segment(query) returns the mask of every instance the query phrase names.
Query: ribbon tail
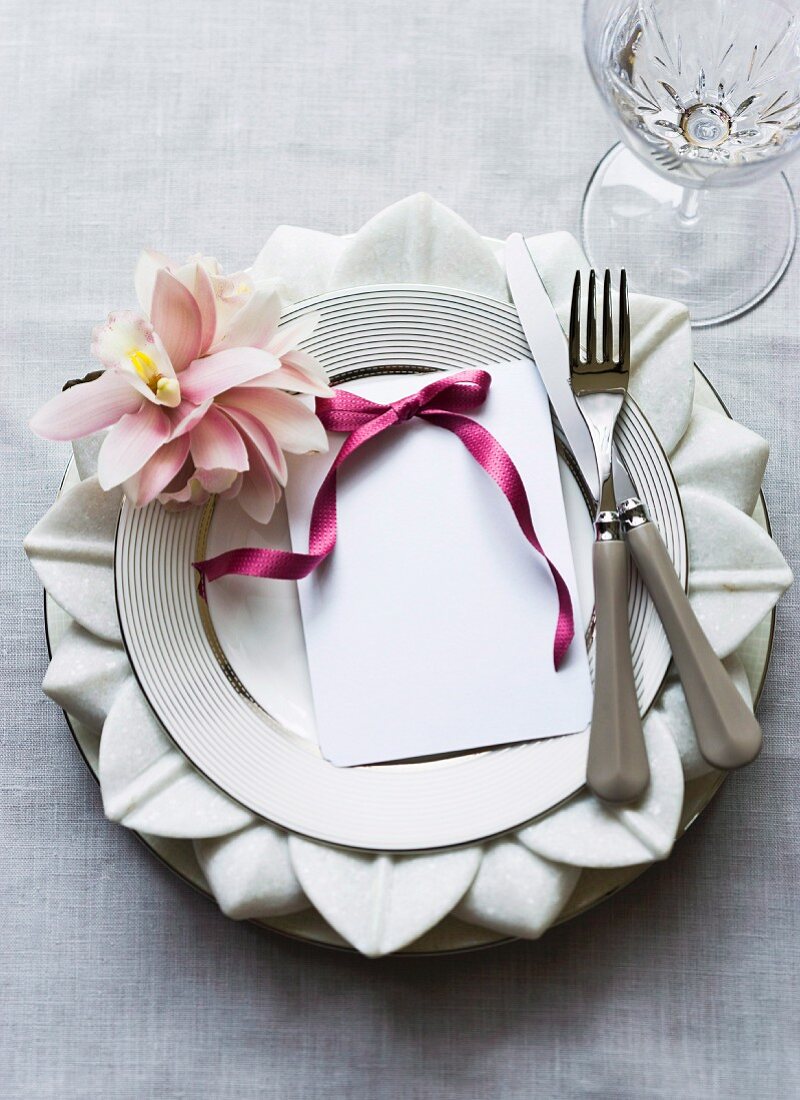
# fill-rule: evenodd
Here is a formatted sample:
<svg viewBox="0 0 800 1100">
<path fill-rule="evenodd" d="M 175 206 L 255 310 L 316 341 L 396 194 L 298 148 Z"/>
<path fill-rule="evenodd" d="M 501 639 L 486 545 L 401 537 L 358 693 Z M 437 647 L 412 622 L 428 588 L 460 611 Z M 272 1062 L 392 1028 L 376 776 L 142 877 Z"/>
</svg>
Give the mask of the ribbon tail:
<svg viewBox="0 0 800 1100">
<path fill-rule="evenodd" d="M 478 422 L 460 413 L 439 409 L 422 411 L 422 417 L 454 433 L 473 457 L 498 486 L 508 500 L 519 526 L 529 543 L 541 557 L 552 575 L 558 598 L 558 613 L 553 650 L 554 668 L 558 670 L 574 637 L 574 613 L 569 590 L 557 567 L 545 552 L 534 529 L 527 492 L 514 462 L 496 438 Z"/>
</svg>

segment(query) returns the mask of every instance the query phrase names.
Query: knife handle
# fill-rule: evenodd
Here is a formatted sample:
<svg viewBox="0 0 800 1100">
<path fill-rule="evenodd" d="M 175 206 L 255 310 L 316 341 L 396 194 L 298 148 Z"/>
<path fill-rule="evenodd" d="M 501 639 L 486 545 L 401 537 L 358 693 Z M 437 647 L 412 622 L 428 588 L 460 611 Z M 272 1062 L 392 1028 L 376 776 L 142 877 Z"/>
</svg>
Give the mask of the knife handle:
<svg viewBox="0 0 800 1100">
<path fill-rule="evenodd" d="M 656 525 L 649 520 L 643 507 L 636 508 L 627 502 L 624 517 L 627 544 L 662 621 L 682 684 L 701 753 L 708 763 L 719 769 L 732 769 L 748 764 L 758 755 L 762 742 L 762 731 L 755 717 L 712 648 L 701 627 L 679 580 L 667 550 Z"/>
<path fill-rule="evenodd" d="M 599 798 L 612 803 L 624 803 L 638 800 L 647 789 L 650 775 L 632 664 L 628 618 L 628 557 L 626 545 L 619 537 L 619 524 L 615 513 L 600 513 L 598 525 L 598 538 L 593 547 L 593 566 L 595 597 L 595 689 L 587 767 L 587 785 Z M 603 533 L 599 525 L 604 516 L 614 518 Z"/>
</svg>

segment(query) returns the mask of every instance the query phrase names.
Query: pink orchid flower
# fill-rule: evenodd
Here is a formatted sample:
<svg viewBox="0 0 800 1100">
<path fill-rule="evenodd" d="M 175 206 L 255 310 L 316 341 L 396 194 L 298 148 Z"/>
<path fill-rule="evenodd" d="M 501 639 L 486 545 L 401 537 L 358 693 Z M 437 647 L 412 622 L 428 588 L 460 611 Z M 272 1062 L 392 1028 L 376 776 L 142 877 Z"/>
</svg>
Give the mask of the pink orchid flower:
<svg viewBox="0 0 800 1100">
<path fill-rule="evenodd" d="M 98 379 L 68 388 L 44 406 L 32 419 L 31 428 L 46 439 L 72 440 L 110 427 L 100 451 L 97 476 L 104 490 L 121 484 L 136 507 L 158 498 L 173 508 L 201 503 L 214 493 L 237 498 L 248 513 L 261 523 L 269 520 L 287 475 L 284 453 L 327 450 L 327 434 L 302 395 L 327 395 L 331 392 L 320 364 L 297 346 L 312 333 L 317 319 L 311 316 L 279 328 L 280 299 L 271 287 L 256 287 L 246 274 L 223 276 L 216 261 L 198 256 L 178 268 L 157 253 L 143 253 L 136 270 L 136 289 L 144 314 L 122 311 L 110 315 L 107 322 L 93 330 L 92 352 L 106 368 Z"/>
</svg>

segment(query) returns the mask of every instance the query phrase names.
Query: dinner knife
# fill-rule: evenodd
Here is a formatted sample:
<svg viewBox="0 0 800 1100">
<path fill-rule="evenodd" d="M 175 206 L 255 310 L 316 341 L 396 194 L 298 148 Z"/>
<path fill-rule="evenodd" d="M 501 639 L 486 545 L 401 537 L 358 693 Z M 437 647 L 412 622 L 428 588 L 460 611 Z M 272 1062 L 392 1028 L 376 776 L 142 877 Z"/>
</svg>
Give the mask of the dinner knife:
<svg viewBox="0 0 800 1100">
<path fill-rule="evenodd" d="M 700 751 L 708 763 L 719 769 L 734 769 L 750 763 L 759 753 L 762 742 L 762 732 L 758 722 L 710 644 L 693 610 L 656 525 L 650 520 L 646 507 L 639 497 L 625 464 L 615 446 L 613 454 L 614 480 L 619 513 L 629 550 L 658 612 L 668 638 L 677 670 L 681 680 Z"/>
<path fill-rule="evenodd" d="M 564 331 L 523 236 L 516 232 L 507 238 L 504 255 L 508 282 L 522 328 L 551 404 L 586 485 L 595 501 L 599 501 L 600 491 L 598 470 L 594 446 L 585 420 L 576 403 L 570 382 L 568 347 Z"/>
</svg>

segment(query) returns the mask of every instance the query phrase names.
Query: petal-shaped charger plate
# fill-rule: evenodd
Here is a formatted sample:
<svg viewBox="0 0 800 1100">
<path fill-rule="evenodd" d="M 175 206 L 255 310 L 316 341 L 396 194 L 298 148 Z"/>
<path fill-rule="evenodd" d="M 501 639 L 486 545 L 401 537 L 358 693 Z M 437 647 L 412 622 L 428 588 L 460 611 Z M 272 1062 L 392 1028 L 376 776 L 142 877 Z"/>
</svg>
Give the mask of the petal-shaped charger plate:
<svg viewBox="0 0 800 1100">
<path fill-rule="evenodd" d="M 495 945 L 504 941 L 516 931 L 526 935 L 536 934 L 531 925 L 531 910 L 525 905 L 522 917 L 514 913 L 513 905 L 502 914 L 509 936 L 470 924 L 452 915 L 402 952 L 418 954 L 460 951 Z M 560 922 L 573 918 L 621 889 L 646 869 L 650 863 L 621 868 L 584 870 L 559 917 Z M 156 856 L 188 883 L 205 894 L 211 893 L 191 842 L 139 833 L 140 837 Z M 258 920 L 259 924 L 292 937 L 322 945 L 345 948 L 346 942 L 317 912 L 308 911 Z M 754 699 L 758 700 L 766 675 L 771 649 L 775 615 L 772 611 L 756 628 L 739 651 Z M 710 801 L 724 778 L 719 772 L 690 779 L 686 787 L 680 831 L 685 831 Z M 77 744 L 90 770 L 97 776 L 99 739 L 96 731 L 73 718 L 67 718 Z M 56 650 L 71 620 L 49 596 L 46 601 L 46 621 L 49 651 Z M 486 906 L 482 883 L 477 878 L 457 910 L 472 919 Z M 698 370 L 696 378 L 698 404 L 725 413 L 724 406 Z M 548 895 L 560 893 L 565 884 L 558 864 L 539 867 L 539 877 L 549 885 Z M 761 529 L 770 530 L 763 496 L 756 506 L 754 517 Z M 507 853 L 500 853 L 501 858 L 489 870 L 500 874 L 508 861 Z M 291 879 L 286 876 L 287 909 L 292 902 Z M 236 884 L 230 884 L 231 904 L 235 908 Z M 65 487 L 76 482 L 75 470 L 68 475 Z"/>
<path fill-rule="evenodd" d="M 316 745 L 301 623 L 294 584 L 230 577 L 210 587 L 208 611 L 198 598 L 191 562 L 237 545 L 277 545 L 282 533 L 279 520 L 265 529 L 249 521 L 234 502 L 220 502 L 202 512 L 169 513 L 156 504 L 139 511 L 123 505 L 117 536 L 115 571 L 120 624 L 130 661 L 146 698 L 170 736 L 200 772 L 253 813 L 297 834 L 346 847 L 405 852 L 472 843 L 510 830 L 549 810 L 579 789 L 585 779 L 585 733 L 437 760 L 371 768 L 336 768 L 321 758 Z M 322 317 L 306 348 L 318 357 L 336 384 L 376 373 L 416 373 L 497 363 L 528 354 L 514 307 L 472 293 L 426 286 L 389 286 L 347 290 L 307 301 L 286 316 L 288 321 L 311 311 Z M 618 440 L 635 481 L 663 533 L 680 576 L 687 576 L 686 544 L 679 495 L 665 455 L 637 406 L 629 401 L 619 423 Z M 632 646 L 641 707 L 647 711 L 661 686 L 671 656 L 662 629 L 640 580 L 635 576 L 630 603 Z M 591 608 L 591 513 L 565 458 L 562 473 L 583 608 Z"/>
</svg>

